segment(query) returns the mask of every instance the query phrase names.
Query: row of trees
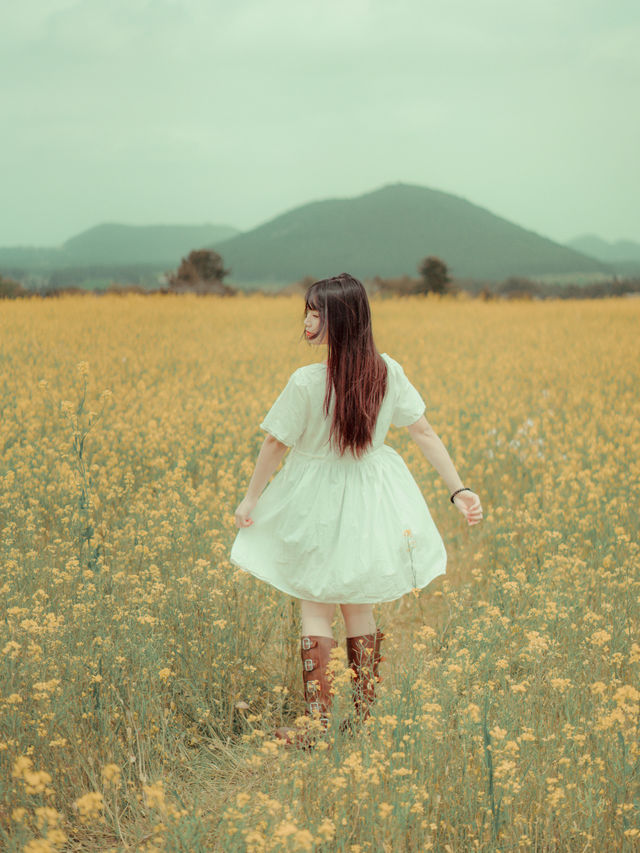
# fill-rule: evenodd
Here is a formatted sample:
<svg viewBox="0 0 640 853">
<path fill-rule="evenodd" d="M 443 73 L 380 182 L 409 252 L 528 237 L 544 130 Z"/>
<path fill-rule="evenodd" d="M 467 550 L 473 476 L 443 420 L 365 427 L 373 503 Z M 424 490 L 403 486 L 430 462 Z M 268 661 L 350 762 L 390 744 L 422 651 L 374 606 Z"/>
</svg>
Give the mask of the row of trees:
<svg viewBox="0 0 640 853">
<path fill-rule="evenodd" d="M 522 276 L 512 276 L 490 288 L 486 284 L 462 286 L 460 282 L 454 283 L 446 263 L 438 257 L 432 255 L 424 258 L 417 267 L 419 275 L 417 279 L 408 276 L 392 279 L 374 278 L 373 289 L 395 295 L 426 294 L 444 294 L 465 289 L 484 299 L 500 297 L 529 299 L 550 297 L 571 298 L 590 297 L 594 298 L 638 292 L 640 288 L 640 281 L 618 282 L 603 282 L 590 285 L 572 286 L 542 285 Z M 230 295 L 236 291 L 224 284 L 223 279 L 231 272 L 224 267 L 223 260 L 219 254 L 210 250 L 196 250 L 184 259 L 176 273 L 169 274 L 169 291 L 180 292 L 186 291 Z M 312 277 L 307 276 L 295 285 L 285 288 L 285 292 L 305 290 L 314 281 Z"/>
<path fill-rule="evenodd" d="M 215 251 L 202 249 L 192 251 L 187 257 L 183 258 L 177 271 L 167 274 L 169 292 L 184 292 L 211 293 L 219 295 L 231 295 L 236 291 L 224 283 L 224 279 L 231 271 L 225 268 L 222 257 Z M 424 259 L 419 266 L 420 280 L 410 285 L 409 290 L 416 293 L 444 293 L 448 291 L 451 281 L 446 264 L 434 255 Z M 29 295 L 29 291 L 18 282 L 11 279 L 3 279 L 0 275 L 0 297 L 13 298 Z M 73 280 L 64 283 L 57 280 L 50 282 L 50 290 L 70 289 L 70 285 L 79 291 L 83 289 L 77 286 L 82 282 Z M 115 286 L 107 289 L 122 290 L 122 286 Z M 144 292 L 143 288 L 137 287 L 137 292 Z"/>
<path fill-rule="evenodd" d="M 589 285 L 543 285 L 523 277 L 515 276 L 491 287 L 475 282 L 453 282 L 446 263 L 436 256 L 427 256 L 418 265 L 419 278 L 413 278 L 407 275 L 391 279 L 374 278 L 370 283 L 372 290 L 391 295 L 442 294 L 464 290 L 486 299 L 497 297 L 518 298 L 594 298 L 640 292 L 640 281 L 605 282 Z M 127 278 L 128 284 L 111 283 L 102 290 L 92 292 L 122 293 L 131 292 L 146 293 L 150 292 L 177 293 L 189 292 L 219 295 L 232 295 L 237 291 L 223 281 L 231 271 L 225 268 L 222 257 L 215 251 L 203 249 L 192 251 L 181 263 L 177 270 L 166 274 L 167 287 L 152 290 L 131 278 Z M 0 298 L 15 298 L 34 295 L 54 295 L 65 292 L 88 292 L 81 286 L 71 286 L 74 282 L 59 283 L 44 290 L 35 291 L 27 289 L 20 282 L 0 276 Z M 282 292 L 299 292 L 314 281 L 310 276 L 293 285 L 284 288 Z"/>
<path fill-rule="evenodd" d="M 191 291 L 227 294 L 233 289 L 223 284 L 223 279 L 231 272 L 224 265 L 223 259 L 217 252 L 210 250 L 196 250 L 191 252 L 187 258 L 183 258 L 179 269 L 168 277 L 170 290 L 178 292 Z M 445 293 L 450 289 L 451 279 L 447 266 L 441 259 L 435 256 L 427 256 L 418 267 L 420 278 L 413 288 L 414 293 Z"/>
</svg>

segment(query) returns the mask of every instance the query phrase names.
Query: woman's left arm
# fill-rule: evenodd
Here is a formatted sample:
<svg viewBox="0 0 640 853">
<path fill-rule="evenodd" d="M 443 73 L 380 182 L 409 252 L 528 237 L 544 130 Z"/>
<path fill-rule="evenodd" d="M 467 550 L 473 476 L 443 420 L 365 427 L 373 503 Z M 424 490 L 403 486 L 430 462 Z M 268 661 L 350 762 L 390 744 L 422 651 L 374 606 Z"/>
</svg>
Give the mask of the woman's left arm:
<svg viewBox="0 0 640 853">
<path fill-rule="evenodd" d="M 409 434 L 416 443 L 426 458 L 438 472 L 445 482 L 451 494 L 457 490 L 462 489 L 464 485 L 444 444 L 424 415 L 418 421 L 407 427 Z M 465 490 L 456 495 L 453 501 L 455 505 L 466 518 L 470 526 L 482 521 L 483 513 L 479 497 L 474 492 Z"/>
<path fill-rule="evenodd" d="M 278 467 L 288 449 L 288 445 L 284 444 L 269 433 L 265 438 L 256 461 L 255 469 L 250 480 L 245 498 L 239 504 L 235 512 L 235 521 L 238 528 L 251 526 L 253 522 L 251 515 L 259 497 L 269 480 Z"/>
</svg>

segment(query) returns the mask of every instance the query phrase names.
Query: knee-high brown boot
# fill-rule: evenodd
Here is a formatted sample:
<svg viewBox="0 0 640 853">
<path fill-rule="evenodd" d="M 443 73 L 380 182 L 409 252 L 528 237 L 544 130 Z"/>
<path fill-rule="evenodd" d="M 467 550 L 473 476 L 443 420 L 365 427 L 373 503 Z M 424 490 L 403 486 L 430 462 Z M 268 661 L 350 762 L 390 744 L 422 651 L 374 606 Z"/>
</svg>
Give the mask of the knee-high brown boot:
<svg viewBox="0 0 640 853">
<path fill-rule="evenodd" d="M 303 684 L 305 696 L 305 716 L 319 716 L 324 728 L 327 727 L 332 696 L 330 691 L 332 681 L 328 672 L 328 665 L 331 652 L 337 646 L 337 642 L 332 638 L 322 636 L 306 635 L 301 638 L 301 651 Z M 291 745 L 306 747 L 311 745 L 307 734 L 297 729 L 284 727 L 276 730 L 276 736 Z"/>
<path fill-rule="evenodd" d="M 347 650 L 349 663 L 355 674 L 353 682 L 353 695 L 356 712 L 360 720 L 364 721 L 369 717 L 371 707 L 375 700 L 375 684 L 381 680 L 378 671 L 379 664 L 384 658 L 380 655 L 382 641 L 385 636 L 378 628 L 375 634 L 363 635 L 347 638 Z"/>
</svg>

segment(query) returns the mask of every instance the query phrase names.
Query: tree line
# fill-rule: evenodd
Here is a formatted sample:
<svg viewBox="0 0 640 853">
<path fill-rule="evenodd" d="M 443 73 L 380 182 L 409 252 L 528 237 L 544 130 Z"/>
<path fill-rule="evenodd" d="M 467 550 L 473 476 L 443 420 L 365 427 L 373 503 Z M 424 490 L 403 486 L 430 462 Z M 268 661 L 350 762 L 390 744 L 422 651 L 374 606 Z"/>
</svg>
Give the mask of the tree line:
<svg viewBox="0 0 640 853">
<path fill-rule="evenodd" d="M 499 298 L 599 298 L 640 292 L 640 279 L 617 280 L 583 285 L 564 285 L 542 284 L 521 276 L 514 276 L 491 286 L 485 283 L 467 282 L 463 284 L 454 280 L 445 261 L 433 254 L 422 259 L 417 268 L 418 278 L 406 275 L 395 278 L 382 278 L 377 276 L 367 283 L 372 291 L 391 296 L 422 294 L 452 294 L 465 291 L 484 299 Z M 17 298 L 31 296 L 51 296 L 72 292 L 97 294 L 135 292 L 143 294 L 152 293 L 191 293 L 231 296 L 238 292 L 223 280 L 232 272 L 226 268 L 220 254 L 211 249 L 192 250 L 187 257 L 182 259 L 178 269 L 165 274 L 167 285 L 152 289 L 143 287 L 138 277 L 125 274 L 130 281 L 126 285 L 113 282 L 103 289 L 89 290 L 79 286 L 83 280 L 78 270 L 69 270 L 72 279 L 64 285 L 60 276 L 47 287 L 40 290 L 27 289 L 18 281 L 0 275 L 0 298 Z M 284 288 L 283 293 L 303 289 L 314 280 L 307 276 L 295 285 Z M 108 270 L 101 269 L 103 277 Z"/>
</svg>

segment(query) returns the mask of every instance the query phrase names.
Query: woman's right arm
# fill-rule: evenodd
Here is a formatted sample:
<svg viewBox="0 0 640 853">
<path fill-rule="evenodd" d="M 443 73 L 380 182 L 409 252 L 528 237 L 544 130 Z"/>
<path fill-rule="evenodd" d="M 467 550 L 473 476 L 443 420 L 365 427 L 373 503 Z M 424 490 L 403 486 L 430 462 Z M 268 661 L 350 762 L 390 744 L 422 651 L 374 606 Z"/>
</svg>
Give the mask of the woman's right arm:
<svg viewBox="0 0 640 853">
<path fill-rule="evenodd" d="M 451 494 L 464 486 L 447 450 L 443 443 L 424 415 L 407 427 L 409 433 L 429 462 L 443 478 Z M 454 503 L 466 518 L 470 525 L 479 523 L 482 519 L 482 509 L 479 497 L 471 491 L 465 491 L 459 493 L 454 499 Z"/>
<path fill-rule="evenodd" d="M 259 497 L 269 480 L 276 470 L 289 447 L 270 434 L 267 434 L 261 447 L 245 497 L 238 506 L 235 512 L 236 527 L 247 527 L 253 524 L 251 514 Z"/>
</svg>

